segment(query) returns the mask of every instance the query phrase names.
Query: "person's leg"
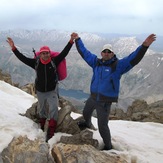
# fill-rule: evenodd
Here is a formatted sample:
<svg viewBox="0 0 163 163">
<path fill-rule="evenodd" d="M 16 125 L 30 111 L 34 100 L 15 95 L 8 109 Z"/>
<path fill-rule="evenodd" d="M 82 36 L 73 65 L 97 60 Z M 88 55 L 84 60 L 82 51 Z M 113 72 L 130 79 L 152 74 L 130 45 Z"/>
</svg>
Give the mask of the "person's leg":
<svg viewBox="0 0 163 163">
<path fill-rule="evenodd" d="M 38 104 L 37 108 L 37 112 L 39 116 L 39 121 L 41 129 L 44 131 L 44 127 L 46 120 L 47 116 L 46 107 L 46 93 L 44 93 L 37 91 Z"/>
<path fill-rule="evenodd" d="M 108 150 L 112 149 L 111 138 L 110 130 L 108 125 L 109 117 L 110 110 L 111 106 L 111 103 L 98 103 L 97 101 L 96 109 L 97 113 L 98 125 L 100 134 L 103 140 L 105 145 L 105 149 Z"/>
<path fill-rule="evenodd" d="M 54 90 L 47 93 L 47 101 L 49 108 L 48 119 L 50 119 L 48 120 L 53 119 L 57 121 L 58 117 L 58 98 L 57 89 Z"/>
<path fill-rule="evenodd" d="M 81 130 L 83 130 L 88 127 L 89 128 L 91 128 L 92 124 L 91 121 L 91 117 L 93 112 L 95 108 L 94 107 L 95 102 L 90 96 L 87 100 L 83 110 L 83 113 L 84 121 L 80 121 L 79 120 L 78 125 Z"/>
<path fill-rule="evenodd" d="M 83 112 L 83 116 L 85 120 L 88 127 L 90 127 L 92 123 L 91 124 L 91 120 L 92 114 L 95 108 L 95 102 L 91 97 L 89 98 L 88 99 L 86 102 Z"/>
<path fill-rule="evenodd" d="M 48 92 L 47 98 L 47 102 L 49 106 L 49 114 L 48 118 L 49 122 L 48 126 L 47 137 L 46 141 L 47 141 L 54 136 L 54 132 L 55 132 L 57 126 L 58 112 L 58 99 L 57 88 L 53 91 Z"/>
<path fill-rule="evenodd" d="M 40 118 L 47 118 L 46 109 L 46 93 L 41 92 L 37 91 L 37 95 L 38 101 L 37 111 L 39 115 Z"/>
</svg>

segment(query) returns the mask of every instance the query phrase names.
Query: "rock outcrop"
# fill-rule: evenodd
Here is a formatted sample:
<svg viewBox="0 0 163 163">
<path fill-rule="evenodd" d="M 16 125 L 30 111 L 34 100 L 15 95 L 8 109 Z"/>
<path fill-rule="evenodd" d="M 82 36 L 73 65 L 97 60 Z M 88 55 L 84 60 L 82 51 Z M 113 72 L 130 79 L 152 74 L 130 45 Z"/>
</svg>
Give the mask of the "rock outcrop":
<svg viewBox="0 0 163 163">
<path fill-rule="evenodd" d="M 21 137 L 21 136 L 17 138 L 14 138 L 8 146 L 8 147 L 3 150 L 1 154 L 2 159 L 4 163 L 130 163 L 129 158 L 127 158 L 127 156 L 114 153 L 113 152 L 107 153 L 100 151 L 92 146 L 92 145 L 83 144 L 83 145 L 66 144 L 60 143 L 55 144 L 50 153 L 49 152 L 49 146 L 47 143 L 36 140 L 33 141 L 28 139 L 27 137 Z"/>
<path fill-rule="evenodd" d="M 5 73 L 4 74 L 0 68 L 0 80 L 4 81 L 12 85 L 12 83 L 11 76 L 9 74 Z"/>
<path fill-rule="evenodd" d="M 7 163 L 11 162 L 16 163 L 20 162 L 39 163 L 81 163 L 99 163 L 97 162 L 106 163 L 104 162 L 111 163 L 127 163 L 127 158 L 125 158 L 119 154 L 111 153 L 107 154 L 104 152 L 100 152 L 99 147 L 98 140 L 93 139 L 93 135 L 92 131 L 86 129 L 86 130 L 81 131 L 78 126 L 76 122 L 82 119 L 82 116 L 74 120 L 70 115 L 72 112 L 71 105 L 61 105 L 65 106 L 59 110 L 58 126 L 56 132 L 61 132 L 70 134 L 73 136 L 61 136 L 60 140 L 53 146 L 51 151 L 49 154 L 49 148 L 48 144 L 39 139 L 32 141 L 25 137 L 14 138 L 7 148 L 2 151 L 1 155 L 3 163 Z M 23 116 L 27 116 L 28 118 L 33 119 L 38 124 L 37 107 L 37 102 L 31 106 Z"/>
<path fill-rule="evenodd" d="M 54 163 L 54 161 L 50 154 L 49 153 L 49 148 L 48 144 L 39 140 L 35 140 L 35 141 L 30 140 L 26 137 L 21 137 L 21 136 L 17 138 L 14 138 L 10 143 L 7 148 L 6 148 L 2 151 L 1 155 L 3 162 L 4 163 Z"/>
<path fill-rule="evenodd" d="M 97 140 L 93 139 L 93 132 L 90 131 L 86 129 L 87 130 L 84 130 L 79 133 L 72 136 L 61 136 L 59 143 L 69 144 L 80 145 L 85 145 L 83 144 L 91 145 L 98 149 L 99 145 Z"/>
<path fill-rule="evenodd" d="M 54 158 L 57 163 L 128 163 L 127 159 L 114 153 L 108 153 L 102 152 L 98 150 L 90 145 L 73 145 L 69 144 L 67 145 L 60 143 L 56 145 L 55 145 L 53 149 L 52 150 L 52 154 Z"/>
<path fill-rule="evenodd" d="M 115 120 L 128 120 L 132 121 L 147 122 L 152 122 L 163 123 L 163 101 L 159 101 L 151 104 L 147 104 L 147 102 L 143 100 L 135 100 L 132 104 L 132 105 L 128 107 L 127 112 L 124 112 L 123 110 L 116 108 L 118 109 L 113 109 L 110 114 L 110 119 Z"/>
</svg>

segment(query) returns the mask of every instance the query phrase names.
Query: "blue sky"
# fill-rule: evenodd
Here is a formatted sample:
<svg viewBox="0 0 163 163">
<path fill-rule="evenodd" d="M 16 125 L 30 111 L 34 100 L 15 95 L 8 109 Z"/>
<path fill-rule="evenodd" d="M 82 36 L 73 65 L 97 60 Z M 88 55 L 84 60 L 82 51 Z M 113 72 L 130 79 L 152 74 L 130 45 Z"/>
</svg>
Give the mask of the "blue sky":
<svg viewBox="0 0 163 163">
<path fill-rule="evenodd" d="M 155 33 L 158 35 L 163 35 L 163 16 L 162 12 L 163 0 L 98 0 L 30 0 L 26 1 L 18 0 L 1 0 L 0 3 L 1 7 L 0 14 L 0 30 L 15 29 L 53 29 L 69 31 L 82 32 L 88 32 L 95 33 L 93 32 L 110 33 L 132 34 L 151 33 Z"/>
</svg>

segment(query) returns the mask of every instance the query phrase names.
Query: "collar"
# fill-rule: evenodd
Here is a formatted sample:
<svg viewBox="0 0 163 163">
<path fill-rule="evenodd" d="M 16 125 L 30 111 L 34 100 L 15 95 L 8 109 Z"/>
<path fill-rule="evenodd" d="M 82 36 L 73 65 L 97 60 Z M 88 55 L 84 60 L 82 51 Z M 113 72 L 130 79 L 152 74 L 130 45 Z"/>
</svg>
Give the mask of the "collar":
<svg viewBox="0 0 163 163">
<path fill-rule="evenodd" d="M 115 54 L 111 59 L 108 60 L 103 62 L 102 58 L 101 60 L 100 58 L 100 64 L 103 65 L 110 65 L 117 60 L 117 58 Z"/>
<path fill-rule="evenodd" d="M 40 59 L 41 63 L 44 64 L 49 64 L 47 63 L 51 62 L 51 57 L 47 60 L 46 61 L 41 58 Z"/>
</svg>

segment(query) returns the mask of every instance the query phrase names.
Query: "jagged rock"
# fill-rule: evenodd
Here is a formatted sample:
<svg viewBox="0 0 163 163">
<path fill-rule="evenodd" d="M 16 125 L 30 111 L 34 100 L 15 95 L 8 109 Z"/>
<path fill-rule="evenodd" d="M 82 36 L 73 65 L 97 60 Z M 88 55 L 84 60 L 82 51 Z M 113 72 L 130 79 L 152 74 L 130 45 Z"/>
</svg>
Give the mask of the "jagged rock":
<svg viewBox="0 0 163 163">
<path fill-rule="evenodd" d="M 62 97 L 60 101 L 60 106 L 61 108 L 58 113 L 57 127 L 55 132 L 61 132 L 70 134 L 74 135 L 75 134 L 80 133 L 80 129 L 76 123 L 84 118 L 82 116 L 74 120 L 71 116 L 70 113 L 71 115 L 72 110 L 76 112 L 76 109 L 73 108 L 75 108 L 70 102 L 66 102 Z M 38 123 L 39 121 L 39 115 L 37 113 L 37 108 L 38 102 L 36 102 L 28 109 L 27 110 L 25 114 L 20 114 L 23 116 L 25 116 L 31 119 L 35 122 Z M 95 127 L 92 125 L 90 129 L 96 130 L 95 129 Z M 48 109 L 48 104 L 47 106 L 47 111 Z"/>
<path fill-rule="evenodd" d="M 66 107 L 60 109 L 58 113 L 58 118 L 56 132 L 61 132 L 65 133 L 72 134 L 72 135 L 80 132 L 80 130 L 78 126 L 76 121 L 70 116 L 71 112 L 71 105 L 69 105 L 65 106 Z M 38 123 L 39 121 L 39 115 L 37 113 L 37 108 L 38 102 L 34 103 L 29 109 L 28 108 L 25 114 L 20 114 L 23 116 L 25 116 L 31 119 L 35 122 Z M 48 104 L 47 106 L 47 111 L 48 109 Z"/>
<path fill-rule="evenodd" d="M 149 107 L 146 101 L 142 100 L 135 100 L 132 104 L 132 105 L 128 107 L 127 114 L 128 118 L 129 117 L 134 113 L 142 112 L 147 110 L 148 112 L 149 108 Z"/>
<path fill-rule="evenodd" d="M 12 85 L 11 75 L 6 73 L 3 73 L 1 69 L 0 70 L 0 80 L 4 81 Z"/>
<path fill-rule="evenodd" d="M 33 83 L 28 83 L 30 84 L 27 84 L 19 88 L 26 92 L 34 96 L 36 96 L 35 89 L 35 87 Z"/>
<path fill-rule="evenodd" d="M 149 112 L 140 112 L 136 113 L 133 113 L 131 116 L 131 120 L 134 121 L 141 121 L 149 117 Z"/>
<path fill-rule="evenodd" d="M 141 100 L 137 100 L 135 101 L 134 101 L 132 105 L 128 108 L 127 114 L 131 119 L 131 120 L 135 121 L 146 122 L 154 122 L 163 123 L 163 105 L 162 105 L 157 102 L 157 104 L 148 105 L 146 102 L 147 101 Z M 162 103 L 162 101 L 159 102 Z"/>
<path fill-rule="evenodd" d="M 73 135 L 79 133 L 80 131 L 80 130 L 75 120 L 72 120 L 74 119 L 70 116 L 71 112 L 71 106 L 67 106 L 65 107 L 60 109 L 58 115 L 57 127 L 56 132 L 61 132 L 71 134 Z"/>
<path fill-rule="evenodd" d="M 92 146 L 90 145 L 74 145 L 70 144 L 66 145 L 62 143 L 59 143 L 54 146 L 52 150 L 52 156 L 53 156 L 56 163 L 126 163 L 128 162 L 127 159 L 117 154 L 109 153 L 101 152 Z"/>
<path fill-rule="evenodd" d="M 25 116 L 37 123 L 39 122 L 38 119 L 39 121 L 39 116 L 37 112 L 37 108 L 38 102 L 37 102 L 33 104 L 32 105 L 29 109 L 28 108 L 25 114 L 21 114 L 19 115 Z"/>
<path fill-rule="evenodd" d="M 47 143 L 43 142 L 41 142 L 38 140 L 33 141 L 28 139 L 27 137 L 21 137 L 21 136 L 17 138 L 13 138 L 13 139 L 8 146 L 8 147 L 3 150 L 1 154 L 3 162 L 4 163 L 53 163 L 55 162 L 49 154 L 49 147 Z"/>
<path fill-rule="evenodd" d="M 82 145 L 86 144 L 94 146 L 96 148 L 98 148 L 98 140 L 93 139 L 93 132 L 90 131 L 86 129 L 86 130 L 81 131 L 79 134 L 76 134 L 72 136 L 63 136 L 61 137 L 59 142 L 62 143 L 67 144 L 71 144 Z"/>
<path fill-rule="evenodd" d="M 127 116 L 125 112 L 124 114 L 124 111 L 121 109 L 115 108 L 111 110 L 109 117 L 110 120 L 117 120 L 122 119 L 126 119 Z"/>
<path fill-rule="evenodd" d="M 163 123 L 163 101 L 158 101 L 160 102 L 153 103 L 149 105 L 146 101 L 142 100 L 136 100 L 131 104 L 133 105 L 129 106 L 126 113 L 124 113 L 124 111 L 120 109 L 113 109 L 110 114 L 109 119 L 115 120 L 119 119 L 124 120 L 138 121 L 143 122 L 152 122 Z"/>
<path fill-rule="evenodd" d="M 163 107 L 159 107 L 157 108 L 153 108 L 149 110 L 149 112 L 151 116 L 151 117 L 150 121 L 153 122 L 163 123 Z"/>
<path fill-rule="evenodd" d="M 60 96 L 59 99 L 59 105 L 62 109 L 63 108 L 67 106 L 70 106 L 72 112 L 79 113 L 81 113 L 81 111 L 80 111 L 69 101 Z"/>
</svg>

